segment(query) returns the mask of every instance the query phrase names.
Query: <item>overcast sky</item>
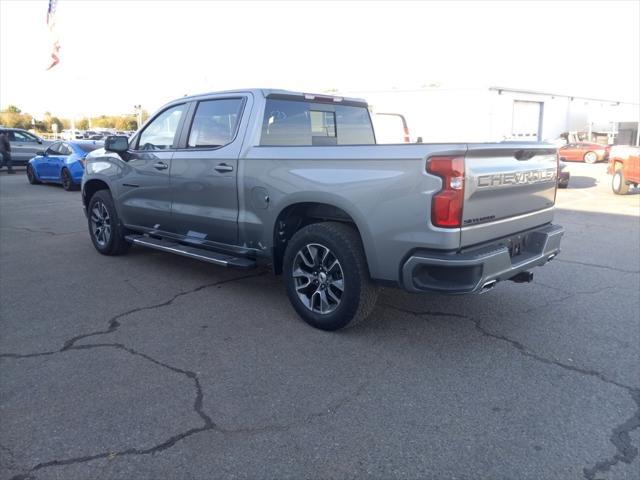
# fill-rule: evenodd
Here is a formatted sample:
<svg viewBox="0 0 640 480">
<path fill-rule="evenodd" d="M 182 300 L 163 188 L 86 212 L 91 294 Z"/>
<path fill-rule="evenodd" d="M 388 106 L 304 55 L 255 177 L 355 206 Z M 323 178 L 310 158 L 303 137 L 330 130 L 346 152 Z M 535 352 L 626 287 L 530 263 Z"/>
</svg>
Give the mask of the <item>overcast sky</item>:
<svg viewBox="0 0 640 480">
<path fill-rule="evenodd" d="M 206 91 L 254 86 L 292 89 L 302 91 L 413 88 L 433 84 L 445 86 L 504 86 L 637 102 L 640 96 L 640 1 L 567 2 L 295 2 L 119 1 L 59 0 L 57 23 L 61 46 L 61 64 L 46 72 L 51 43 L 46 25 L 47 0 L 0 0 L 0 107 L 14 104 L 36 116 L 47 110 L 63 116 L 130 112 L 138 102 L 151 112 L 174 97 Z"/>
</svg>

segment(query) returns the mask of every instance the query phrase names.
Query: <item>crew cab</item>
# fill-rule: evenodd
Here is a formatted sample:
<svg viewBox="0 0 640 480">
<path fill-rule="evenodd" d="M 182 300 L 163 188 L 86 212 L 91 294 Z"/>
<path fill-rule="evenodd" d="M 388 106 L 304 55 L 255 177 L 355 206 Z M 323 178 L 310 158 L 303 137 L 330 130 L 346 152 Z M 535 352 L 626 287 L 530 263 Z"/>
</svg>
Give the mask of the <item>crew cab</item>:
<svg viewBox="0 0 640 480">
<path fill-rule="evenodd" d="M 275 273 L 283 275 L 291 305 L 306 322 L 323 330 L 336 330 L 366 318 L 374 307 L 379 285 L 396 286 L 411 292 L 432 292 L 456 294 L 484 292 L 505 279 L 524 283 L 532 279 L 531 268 L 545 264 L 559 253 L 563 228 L 552 223 L 558 175 L 557 150 L 551 145 L 536 143 L 464 143 L 377 145 L 366 101 L 358 99 L 275 90 L 249 89 L 183 97 L 164 106 L 132 137 L 108 136 L 105 147 L 88 155 L 81 190 L 91 239 L 97 251 L 108 256 L 123 253 L 134 244 L 229 267 L 250 268 L 269 263 Z"/>
<path fill-rule="evenodd" d="M 608 165 L 608 173 L 612 175 L 612 189 L 615 194 L 623 195 L 628 193 L 630 185 L 634 185 L 637 188 L 640 183 L 640 147 L 626 146 L 615 146 L 611 148 Z"/>
</svg>

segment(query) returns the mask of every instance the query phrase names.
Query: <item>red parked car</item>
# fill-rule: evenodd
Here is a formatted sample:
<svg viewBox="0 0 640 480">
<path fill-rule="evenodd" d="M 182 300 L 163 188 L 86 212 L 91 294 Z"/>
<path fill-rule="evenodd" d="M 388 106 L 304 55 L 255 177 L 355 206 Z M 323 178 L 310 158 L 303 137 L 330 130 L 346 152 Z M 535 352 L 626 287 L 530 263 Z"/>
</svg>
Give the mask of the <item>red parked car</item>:
<svg viewBox="0 0 640 480">
<path fill-rule="evenodd" d="M 568 161 L 575 161 L 584 162 L 592 164 L 607 159 L 610 147 L 596 143 L 582 142 L 572 143 L 559 148 L 559 155 L 561 160 Z"/>
<path fill-rule="evenodd" d="M 629 186 L 633 184 L 636 188 L 640 183 L 640 147 L 626 146 L 614 146 L 611 150 L 609 158 L 608 169 L 608 173 L 613 175 L 612 182 L 612 189 L 614 193 L 622 195 L 628 193 Z"/>
</svg>

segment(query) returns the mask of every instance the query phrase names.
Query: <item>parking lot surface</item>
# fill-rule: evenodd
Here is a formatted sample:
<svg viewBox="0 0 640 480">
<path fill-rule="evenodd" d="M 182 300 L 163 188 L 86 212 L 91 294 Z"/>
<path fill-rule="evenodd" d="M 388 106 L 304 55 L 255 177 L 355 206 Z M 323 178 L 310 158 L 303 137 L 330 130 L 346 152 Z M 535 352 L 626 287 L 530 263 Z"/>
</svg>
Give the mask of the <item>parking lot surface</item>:
<svg viewBox="0 0 640 480">
<path fill-rule="evenodd" d="M 570 164 L 571 188 L 559 191 L 556 222 L 567 228 L 561 255 L 550 264 L 536 270 L 533 284 L 502 283 L 485 295 L 453 297 L 411 294 L 385 288 L 371 319 L 352 329 L 334 334 L 315 330 L 300 321 L 290 306 L 281 280 L 266 270 L 245 272 L 223 269 L 184 258 L 138 248 L 121 257 L 99 256 L 89 240 L 79 192 L 64 192 L 59 186 L 28 186 L 25 174 L 0 176 L 0 479 L 190 479 L 241 478 L 639 479 L 640 417 L 640 193 L 615 197 L 610 188 L 605 165 Z"/>
</svg>

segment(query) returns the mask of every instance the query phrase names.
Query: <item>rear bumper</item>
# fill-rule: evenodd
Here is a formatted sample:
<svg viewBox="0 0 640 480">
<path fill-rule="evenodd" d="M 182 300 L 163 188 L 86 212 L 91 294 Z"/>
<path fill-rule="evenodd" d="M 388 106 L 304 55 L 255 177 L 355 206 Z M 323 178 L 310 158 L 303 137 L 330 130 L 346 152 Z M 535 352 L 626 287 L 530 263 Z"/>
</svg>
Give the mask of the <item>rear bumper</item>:
<svg viewBox="0 0 640 480">
<path fill-rule="evenodd" d="M 405 289 L 411 292 L 436 292 L 448 294 L 476 293 L 485 290 L 497 282 L 510 279 L 519 273 L 534 267 L 543 265 L 560 253 L 560 243 L 564 230 L 561 226 L 550 224 L 459 252 L 445 253 L 426 250 L 419 250 L 410 255 L 401 268 L 402 283 Z M 514 245 L 517 251 L 513 255 Z"/>
</svg>

